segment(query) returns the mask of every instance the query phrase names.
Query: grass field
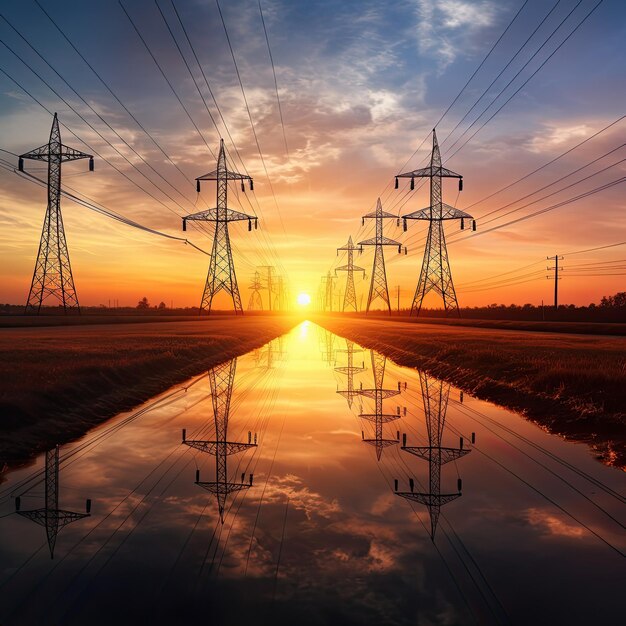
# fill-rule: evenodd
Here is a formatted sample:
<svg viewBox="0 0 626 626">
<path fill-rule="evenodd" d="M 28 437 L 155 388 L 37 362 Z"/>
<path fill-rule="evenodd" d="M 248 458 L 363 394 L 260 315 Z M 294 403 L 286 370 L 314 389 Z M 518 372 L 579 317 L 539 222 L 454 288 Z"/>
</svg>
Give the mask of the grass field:
<svg viewBox="0 0 626 626">
<path fill-rule="evenodd" d="M 315 321 L 335 333 L 353 340 L 366 347 L 378 350 L 402 365 L 419 368 L 448 381 L 476 397 L 490 401 L 522 413 L 543 427 L 570 439 L 589 443 L 605 463 L 626 468 L 626 338 L 588 335 L 477 328 L 389 320 L 321 316 Z"/>
<path fill-rule="evenodd" d="M 201 321 L 179 321 L 135 323 L 118 323 L 26 328 L 0 328 L 0 462 L 24 460 L 56 443 L 64 443 L 80 436 L 93 426 L 124 410 L 128 410 L 164 390 L 225 360 L 249 351 L 288 331 L 298 320 L 292 317 L 257 316 L 234 317 L 230 316 L 205 318 Z"/>
</svg>

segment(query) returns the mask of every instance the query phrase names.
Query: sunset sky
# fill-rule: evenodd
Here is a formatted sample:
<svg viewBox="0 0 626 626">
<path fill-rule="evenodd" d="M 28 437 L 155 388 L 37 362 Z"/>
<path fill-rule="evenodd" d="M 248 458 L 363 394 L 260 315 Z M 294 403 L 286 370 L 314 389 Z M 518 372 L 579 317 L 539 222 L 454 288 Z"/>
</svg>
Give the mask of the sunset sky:
<svg viewBox="0 0 626 626">
<path fill-rule="evenodd" d="M 245 222 L 232 224 L 230 232 L 244 309 L 250 294 L 248 286 L 257 265 L 274 265 L 288 280 L 293 298 L 304 291 L 315 299 L 321 276 L 346 261 L 335 252 L 352 236 L 355 242 L 373 235 L 373 221 L 361 227 L 361 215 L 372 211 L 379 195 L 386 211 L 402 215 L 429 205 L 427 187 L 393 189 L 394 174 L 422 167 L 431 150 L 429 134 L 507 27 L 508 31 L 436 127 L 445 166 L 464 175 L 464 191 L 458 194 L 456 180 L 444 183 L 444 201 L 476 216 L 478 230 L 461 233 L 457 222 L 446 225 L 452 272 L 461 306 L 551 301 L 554 294 L 545 256 L 564 255 L 561 302 L 586 304 L 625 289 L 626 249 L 623 245 L 584 252 L 626 241 L 624 182 L 513 225 L 506 223 L 622 179 L 626 170 L 625 68 L 626 6 L 621 0 L 497 0 L 315 1 L 261 0 L 274 65 L 284 125 L 284 134 L 258 0 L 219 1 L 250 111 L 248 115 L 216 0 L 181 0 L 174 3 L 214 97 L 196 63 L 171 1 L 124 0 L 122 4 L 149 48 L 149 53 L 119 2 L 96 0 L 91 2 L 38 0 L 59 30 L 34 0 L 8 1 L 0 11 L 0 165 L 16 167 L 16 156 L 48 142 L 53 111 L 59 113 L 63 143 L 95 155 L 96 172 L 88 173 L 86 160 L 63 165 L 63 186 L 143 226 L 189 240 L 210 252 L 210 231 L 182 230 L 180 216 L 215 206 L 215 186 L 208 182 L 197 195 L 192 179 L 214 169 L 220 137 L 224 138 L 232 168 L 254 176 L 254 192 L 244 195 L 233 185 L 230 207 L 259 215 L 259 231 L 248 232 Z M 141 297 L 178 306 L 198 305 L 206 277 L 209 257 L 184 244 L 119 223 L 64 198 L 63 217 L 80 304 L 134 306 Z M 30 284 L 46 205 L 45 190 L 3 167 L 0 171 L 0 302 L 24 304 Z M 389 219 L 384 233 L 408 246 L 408 257 L 389 247 L 385 251 L 390 292 L 400 285 L 402 306 L 410 305 L 422 260 L 427 225 L 411 221 L 406 234 Z M 552 164 L 492 197 L 487 198 L 615 122 L 612 126 Z M 208 112 L 170 34 L 168 24 L 208 105 Z M 372 248 L 354 258 L 371 275 Z M 26 162 L 26 171 L 45 179 L 42 163 Z M 357 275 L 357 295 L 366 294 L 368 285 Z M 101 77 L 102 82 L 71 46 L 68 39 Z M 94 111 L 137 151 L 129 149 Z M 138 125 L 118 101 L 126 107 L 163 150 Z M 499 78 L 490 85 L 519 49 L 523 48 Z M 103 137 L 90 128 L 75 112 L 80 113 Z M 573 32 L 553 57 L 540 65 Z"/>
</svg>

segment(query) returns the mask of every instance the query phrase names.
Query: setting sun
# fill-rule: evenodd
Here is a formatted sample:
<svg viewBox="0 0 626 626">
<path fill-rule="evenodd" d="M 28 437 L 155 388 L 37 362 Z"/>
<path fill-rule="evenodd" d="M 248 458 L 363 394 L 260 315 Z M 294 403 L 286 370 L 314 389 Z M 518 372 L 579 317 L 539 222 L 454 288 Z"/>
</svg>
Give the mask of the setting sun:
<svg viewBox="0 0 626 626">
<path fill-rule="evenodd" d="M 311 298 L 309 294 L 307 293 L 300 293 L 297 297 L 297 302 L 299 306 L 308 306 L 311 302 Z"/>
</svg>

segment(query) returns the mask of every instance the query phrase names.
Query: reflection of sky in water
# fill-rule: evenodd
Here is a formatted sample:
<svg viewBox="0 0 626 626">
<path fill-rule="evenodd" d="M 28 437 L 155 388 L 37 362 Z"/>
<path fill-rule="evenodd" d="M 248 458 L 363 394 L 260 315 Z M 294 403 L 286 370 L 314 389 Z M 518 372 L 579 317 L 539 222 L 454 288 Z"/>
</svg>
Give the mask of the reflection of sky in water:
<svg viewBox="0 0 626 626">
<path fill-rule="evenodd" d="M 623 522 L 623 506 L 612 496 L 530 445 L 536 444 L 617 491 L 623 489 L 623 475 L 594 461 L 583 445 L 568 444 L 504 410 L 466 396 L 461 404 L 458 390 L 451 388 L 442 445 L 458 447 L 460 433 L 473 452 L 441 468 L 442 492 L 456 492 L 458 476 L 463 478 L 463 497 L 443 506 L 434 544 L 430 539 L 428 509 L 393 495 L 395 477 L 406 491 L 409 475 L 416 478 L 416 491 L 428 486 L 428 463 L 391 445 L 376 462 L 376 449 L 360 440 L 374 435 L 373 424 L 357 417 L 374 409 L 370 400 L 355 398 L 352 409 L 336 390 L 346 388 L 346 375 L 334 371 L 335 365 L 346 365 L 346 352 L 335 352 L 328 363 L 328 333 L 306 322 L 285 337 L 238 359 L 227 435 L 230 441 L 247 441 L 248 431 L 259 433 L 259 447 L 228 458 L 229 480 L 238 481 L 242 472 L 254 473 L 253 488 L 228 496 L 224 526 L 220 525 L 215 497 L 193 483 L 197 467 L 204 480 L 215 480 L 215 458 L 180 444 L 182 427 L 190 439 L 210 439 L 215 433 L 208 376 L 202 376 L 186 391 L 179 391 L 117 430 L 131 414 L 125 414 L 89 433 L 83 441 L 61 450 L 62 457 L 85 442 L 91 442 L 60 467 L 60 507 L 81 510 L 85 497 L 93 498 L 93 516 L 69 525 L 59 533 L 54 561 L 49 560 L 44 529 L 14 514 L 0 519 L 0 624 L 93 624 L 184 623 L 202 618 L 206 623 L 239 625 L 245 620 L 282 624 L 488 624 L 506 620 L 500 602 L 513 624 L 596 624 L 623 614 L 618 591 L 624 580 L 624 559 L 591 532 L 624 551 L 626 544 L 622 528 L 558 477 L 562 478 Z M 419 373 L 387 362 L 383 387 L 393 389 L 406 381 L 408 389 L 384 402 L 385 413 L 402 412 L 401 418 L 384 426 L 385 438 L 407 433 L 409 445 L 427 445 Z M 0 516 L 12 510 L 11 489 L 33 472 L 33 467 L 12 473 L 1 489 Z M 355 388 L 373 386 L 370 352 L 354 352 L 354 365 L 367 368 L 354 376 Z M 41 507 L 42 483 L 22 496 L 22 508 Z M 346 350 L 346 342 L 334 336 L 332 350 Z M 476 432 L 476 446 L 469 445 L 470 432 Z M 519 440 L 506 427 L 530 441 Z"/>
</svg>

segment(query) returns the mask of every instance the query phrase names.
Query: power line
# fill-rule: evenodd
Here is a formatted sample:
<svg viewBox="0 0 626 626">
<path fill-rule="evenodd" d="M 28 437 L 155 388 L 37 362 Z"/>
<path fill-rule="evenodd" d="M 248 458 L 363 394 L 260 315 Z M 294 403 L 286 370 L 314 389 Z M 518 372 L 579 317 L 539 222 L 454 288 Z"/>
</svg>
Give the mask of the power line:
<svg viewBox="0 0 626 626">
<path fill-rule="evenodd" d="M 215 0 L 223 27 L 228 45 L 234 65 L 239 84 L 241 89 L 246 109 L 257 148 L 268 182 L 282 227 L 285 234 L 287 234 L 284 225 L 275 193 L 273 187 L 261 149 L 246 95 L 236 59 L 228 31 L 220 5 L 219 0 Z"/>
<path fill-rule="evenodd" d="M 59 32 L 65 40 L 88 67 L 118 103 L 137 125 L 159 150 L 165 157 L 180 173 L 192 186 L 193 184 L 192 179 L 188 177 L 170 157 L 148 130 L 144 127 L 130 110 L 126 106 L 109 85 L 87 60 L 65 33 L 44 8 L 40 4 L 39 0 L 35 0 L 35 2 Z"/>
<path fill-rule="evenodd" d="M 277 101 L 285 148 L 288 161 L 290 160 L 289 152 L 283 116 L 277 81 L 274 62 L 271 49 L 267 31 L 260 0 L 258 2 L 259 10 L 262 24 L 271 64 Z"/>
<path fill-rule="evenodd" d="M 601 134 L 624 119 L 626 115 L 623 115 L 606 126 L 572 147 L 568 149 L 549 161 L 532 171 L 492 193 L 469 205 L 465 208 L 468 210 L 502 192 L 514 186 L 549 166 Z"/>
<path fill-rule="evenodd" d="M 532 38 L 546 21 L 561 2 L 561 0 L 557 1 L 550 10 L 538 24 L 533 31 L 486 88 L 462 118 L 458 121 L 456 125 L 448 134 L 442 143 L 442 147 L 465 120 L 474 109 L 489 92 L 491 88 L 507 69 L 527 45 Z M 500 92 L 486 108 L 485 111 L 489 108 L 506 89 L 511 83 L 532 60 L 534 58 L 534 54 L 518 71 L 513 78 Z M 558 27 L 545 41 L 543 45 L 535 52 L 535 56 L 558 29 Z M 579 4 L 583 1 L 579 0 Z"/>
<path fill-rule="evenodd" d="M 587 20 L 591 16 L 604 0 L 599 0 L 596 4 L 574 28 L 567 36 L 550 54 L 539 66 L 513 93 L 472 135 L 454 152 L 448 156 L 446 155 L 447 160 L 451 159 L 489 123 L 526 85 L 577 31 Z M 455 142 L 450 149 L 456 145 L 461 138 L 474 124 L 479 119 L 478 117 Z M 579 2 L 561 24 L 565 21 L 583 0 L 579 0 Z M 487 108 L 489 108 L 495 102 L 496 98 Z M 505 89 L 509 86 L 508 84 Z"/>
<path fill-rule="evenodd" d="M 170 239 L 184 242 L 194 248 L 206 255 L 210 254 L 187 239 L 169 234 L 143 225 L 135 221 L 121 215 L 102 206 L 98 206 L 94 203 L 83 199 L 61 188 L 61 195 L 86 208 L 124 224 L 146 232 Z M 13 168 L 1 162 L 0 167 L 8 171 L 21 175 L 22 178 L 43 187 L 47 187 L 47 183 L 41 179 L 27 172 L 18 172 Z"/>
</svg>

